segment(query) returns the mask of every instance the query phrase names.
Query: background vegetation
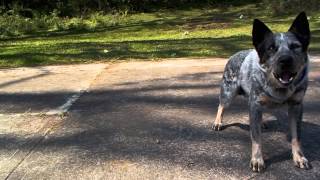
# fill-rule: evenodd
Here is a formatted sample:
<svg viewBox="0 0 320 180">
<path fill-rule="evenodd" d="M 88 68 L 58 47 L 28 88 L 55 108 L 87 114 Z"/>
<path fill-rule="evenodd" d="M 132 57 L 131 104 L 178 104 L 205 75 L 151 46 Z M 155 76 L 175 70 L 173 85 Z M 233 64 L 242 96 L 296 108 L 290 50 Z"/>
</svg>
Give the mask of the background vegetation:
<svg viewBox="0 0 320 180">
<path fill-rule="evenodd" d="M 292 20 L 301 10 L 305 10 L 309 16 L 313 37 L 311 47 L 311 53 L 320 53 L 320 14 L 318 10 L 320 6 L 318 0 L 305 1 L 301 0 L 265 0 L 261 1 L 249 0 L 242 1 L 230 0 L 226 1 L 218 0 L 77 0 L 24 0 L 10 1 L 0 0 L 1 9 L 0 14 L 0 67 L 11 67 L 84 62 L 101 61 L 115 61 L 133 59 L 155 60 L 160 58 L 183 57 L 226 57 L 235 52 L 242 49 L 252 48 L 250 39 L 252 19 L 259 18 L 263 20 L 276 31 L 286 31 Z"/>
</svg>

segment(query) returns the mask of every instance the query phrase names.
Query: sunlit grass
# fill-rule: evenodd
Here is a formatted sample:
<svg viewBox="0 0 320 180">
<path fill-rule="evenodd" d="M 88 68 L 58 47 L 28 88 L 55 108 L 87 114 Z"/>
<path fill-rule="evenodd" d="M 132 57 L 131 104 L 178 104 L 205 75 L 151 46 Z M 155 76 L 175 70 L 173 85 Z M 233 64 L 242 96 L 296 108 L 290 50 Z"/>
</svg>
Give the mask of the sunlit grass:
<svg viewBox="0 0 320 180">
<path fill-rule="evenodd" d="M 137 59 L 152 60 L 162 58 L 189 57 L 227 57 L 237 51 L 244 49 L 252 48 L 250 35 L 253 18 L 259 18 L 266 22 L 274 31 L 287 31 L 294 16 L 274 17 L 265 10 L 257 8 L 253 5 L 222 9 L 199 9 L 168 11 L 162 11 L 151 13 L 143 13 L 131 15 L 113 17 L 110 15 L 100 15 L 96 18 L 91 18 L 87 20 L 82 20 L 86 27 L 82 30 L 58 30 L 52 29 L 23 36 L 16 38 L 4 40 L 0 42 L 1 49 L 0 54 L 0 67 L 12 67 L 57 64 L 79 63 L 97 61 L 112 61 L 132 59 Z M 320 47 L 319 43 L 320 35 L 320 13 L 311 15 L 310 22 L 314 38 L 311 45 L 311 51 L 314 53 L 320 52 Z M 71 19 L 69 23 L 79 23 L 77 19 Z M 101 21 L 108 21 L 103 24 Z"/>
</svg>

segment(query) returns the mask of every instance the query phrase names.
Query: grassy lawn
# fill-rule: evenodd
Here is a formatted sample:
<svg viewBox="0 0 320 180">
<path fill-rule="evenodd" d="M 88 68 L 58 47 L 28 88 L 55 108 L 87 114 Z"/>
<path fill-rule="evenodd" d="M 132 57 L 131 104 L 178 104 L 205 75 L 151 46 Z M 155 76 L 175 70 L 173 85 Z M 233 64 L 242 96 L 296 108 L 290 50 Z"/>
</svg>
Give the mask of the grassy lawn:
<svg viewBox="0 0 320 180">
<path fill-rule="evenodd" d="M 286 31 L 295 16 L 283 16 L 279 17 L 273 16 L 266 10 L 260 7 L 253 5 L 245 5 L 236 7 L 209 9 L 200 9 L 178 10 L 172 11 L 166 10 L 153 13 L 143 13 L 126 16 L 118 19 L 117 24 L 98 28 L 94 30 L 70 31 L 49 31 L 39 32 L 26 36 L 0 40 L 1 51 L 0 52 L 0 67 L 11 67 L 59 64 L 80 63 L 98 61 L 113 61 L 137 59 L 150 60 L 155 60 L 163 58 L 190 57 L 227 57 L 238 50 L 252 48 L 250 35 L 251 31 L 252 21 L 255 17 L 261 19 L 275 31 Z M 312 42 L 310 51 L 313 53 L 320 53 L 320 13 L 309 14 L 312 33 Z M 242 13 L 243 18 L 239 18 Z"/>
</svg>

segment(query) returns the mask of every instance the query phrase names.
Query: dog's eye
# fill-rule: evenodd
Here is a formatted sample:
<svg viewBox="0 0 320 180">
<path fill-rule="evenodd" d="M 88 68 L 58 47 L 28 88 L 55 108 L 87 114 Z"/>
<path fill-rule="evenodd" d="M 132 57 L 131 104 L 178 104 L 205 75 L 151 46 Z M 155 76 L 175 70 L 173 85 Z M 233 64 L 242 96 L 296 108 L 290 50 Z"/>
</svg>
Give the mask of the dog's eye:
<svg viewBox="0 0 320 180">
<path fill-rule="evenodd" d="M 269 46 L 268 50 L 271 51 L 276 51 L 276 49 L 275 45 L 270 45 L 272 46 Z"/>
<path fill-rule="evenodd" d="M 295 44 L 290 44 L 289 48 L 293 50 L 296 49 L 300 48 L 302 46 L 299 44 L 293 43 Z"/>
<path fill-rule="evenodd" d="M 290 47 L 290 49 L 296 49 L 301 47 L 301 45 L 299 44 L 291 44 Z"/>
</svg>

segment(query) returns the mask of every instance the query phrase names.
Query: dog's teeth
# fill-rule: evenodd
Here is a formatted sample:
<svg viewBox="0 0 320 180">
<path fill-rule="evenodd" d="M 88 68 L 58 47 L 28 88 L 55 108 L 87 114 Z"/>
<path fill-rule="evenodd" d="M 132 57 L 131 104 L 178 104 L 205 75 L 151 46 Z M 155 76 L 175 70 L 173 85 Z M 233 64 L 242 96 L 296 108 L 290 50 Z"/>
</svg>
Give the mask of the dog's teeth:
<svg viewBox="0 0 320 180">
<path fill-rule="evenodd" d="M 289 80 L 284 80 L 281 78 L 279 78 L 279 81 L 284 84 L 286 84 L 292 81 L 293 80 L 293 76 L 292 78 L 291 76 Z"/>
<path fill-rule="evenodd" d="M 281 78 L 279 78 L 280 82 L 285 84 L 290 82 L 291 81 L 291 77 L 289 80 L 289 81 L 284 80 Z"/>
<path fill-rule="evenodd" d="M 287 82 L 285 81 L 281 78 L 279 78 L 280 82 L 285 83 Z"/>
</svg>

